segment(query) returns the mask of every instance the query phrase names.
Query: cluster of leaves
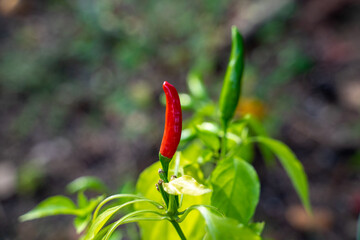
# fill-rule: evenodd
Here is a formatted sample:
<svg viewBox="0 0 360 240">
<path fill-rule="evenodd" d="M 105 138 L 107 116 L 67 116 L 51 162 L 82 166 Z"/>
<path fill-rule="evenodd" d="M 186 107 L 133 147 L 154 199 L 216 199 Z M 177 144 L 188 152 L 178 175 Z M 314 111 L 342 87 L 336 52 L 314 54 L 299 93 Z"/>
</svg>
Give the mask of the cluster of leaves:
<svg viewBox="0 0 360 240">
<path fill-rule="evenodd" d="M 259 239 L 265 223 L 255 223 L 251 221 L 253 217 L 259 200 L 260 190 L 260 183 L 256 172 L 251 164 L 253 159 L 255 144 L 257 144 L 267 164 L 271 164 L 274 160 L 274 155 L 278 158 L 288 175 L 306 210 L 310 213 L 311 209 L 309 201 L 308 185 L 306 176 L 303 167 L 292 151 L 286 145 L 279 141 L 268 137 L 260 121 L 250 115 L 244 116 L 230 123 L 226 137 L 228 150 L 225 159 L 221 159 L 221 143 L 224 138 L 224 132 L 221 128 L 216 109 L 216 104 L 209 98 L 201 78 L 195 74 L 190 74 L 187 82 L 191 94 L 180 94 L 180 98 L 184 98 L 190 101 L 183 101 L 185 109 L 191 109 L 195 111 L 193 117 L 186 121 L 184 128 L 179 152 L 177 156 L 179 162 L 180 176 L 187 175 L 193 176 L 197 181 L 212 189 L 212 192 L 201 196 L 184 196 L 181 210 L 193 209 L 192 204 L 209 204 L 217 208 L 226 218 L 217 215 L 207 216 L 200 210 L 192 215 L 191 219 L 183 221 L 181 226 L 186 236 L 192 239 L 199 239 L 206 234 L 210 234 L 214 231 L 220 235 L 212 235 L 211 239 L 218 239 L 225 236 L 229 239 Z M 159 163 L 155 163 L 140 175 L 137 186 L 137 191 L 147 198 L 161 201 L 161 198 L 152 186 L 159 179 L 155 172 L 161 167 Z M 169 223 L 163 222 L 150 223 L 140 222 L 143 239 L 154 239 L 165 235 L 169 239 L 177 235 Z M 208 225 L 209 218 L 216 218 L 211 220 L 216 226 Z M 171 163 L 169 169 L 175 169 L 175 163 Z M 163 230 L 154 232 L 155 228 Z"/>
<path fill-rule="evenodd" d="M 92 213 L 101 201 L 104 200 L 105 195 L 101 195 L 94 198 L 87 198 L 84 193 L 86 190 L 90 190 L 102 193 L 108 191 L 108 189 L 104 183 L 100 180 L 94 177 L 81 177 L 68 184 L 66 190 L 71 194 L 77 194 L 77 205 L 69 198 L 61 195 L 48 198 L 40 203 L 34 209 L 20 217 L 20 221 L 26 221 L 39 218 L 56 215 L 71 215 L 75 216 L 74 223 L 77 233 L 81 233 L 88 225 L 91 220 Z"/>
<path fill-rule="evenodd" d="M 260 197 L 260 182 L 252 163 L 254 144 L 258 145 L 267 163 L 272 162 L 275 155 L 287 173 L 306 210 L 311 213 L 307 179 L 301 163 L 287 146 L 281 142 L 268 137 L 265 130 L 257 119 L 249 115 L 244 116 L 231 120 L 236 107 L 240 89 L 234 87 L 236 103 L 230 103 L 231 111 L 226 117 L 226 125 L 223 118 L 219 119 L 217 111 L 218 104 L 211 100 L 200 77 L 195 74 L 190 74 L 188 80 L 190 94 L 181 94 L 183 108 L 194 109 L 194 115 L 185 123 L 179 152 L 170 163 L 169 168 L 170 175 L 176 175 L 170 181 L 159 172 L 161 178 L 164 182 L 159 182 L 158 189 L 154 186 L 159 181 L 158 169 L 162 167 L 161 162 L 156 162 L 142 172 L 137 182 L 136 189 L 137 194 L 116 194 L 105 199 L 101 197 L 88 201 L 83 194 L 83 188 L 73 187 L 79 192 L 78 209 L 72 202 L 61 197 L 46 200 L 33 210 L 23 216 L 21 220 L 28 220 L 45 216 L 60 214 L 69 214 L 76 215 L 78 220 L 75 220 L 78 230 L 85 230 L 82 238 L 86 240 L 95 239 L 108 240 L 119 226 L 126 223 L 139 222 L 142 239 L 174 239 L 179 235 L 181 239 L 238 239 L 255 240 L 259 239 L 265 224 L 252 221 Z M 242 47 L 237 30 L 233 28 L 233 49 L 229 65 L 230 72 L 225 78 L 235 76 L 234 81 L 241 81 L 241 73 L 232 74 L 231 71 L 242 71 L 242 68 L 232 68 L 235 61 L 241 61 L 237 51 L 243 53 Z M 128 214 L 118 217 L 119 212 L 130 206 L 133 207 Z M 59 200 L 64 204 L 58 212 Z M 225 107 L 230 98 L 225 98 Z M 170 205 L 176 203 L 176 209 Z M 164 202 L 169 196 L 170 200 Z"/>
<path fill-rule="evenodd" d="M 254 143 L 259 143 L 265 158 L 271 161 L 271 152 L 276 155 L 288 174 L 306 209 L 310 211 L 307 182 L 302 166 L 288 147 L 279 141 L 267 137 L 265 131 L 256 119 L 248 115 L 231 123 L 227 136 L 228 147 L 229 151 L 226 159 L 221 160 L 219 153 L 220 149 L 220 144 L 223 134 L 215 121 L 209 121 L 199 124 L 199 116 L 195 113 L 195 117 L 188 121 L 184 130 L 182 142 L 182 151 L 177 153 L 175 160 L 170 163 L 170 174 L 185 175 L 193 176 L 197 181 L 212 189 L 212 192 L 199 196 L 183 196 L 181 209 L 181 226 L 186 236 L 190 239 L 201 239 L 206 233 L 208 239 L 219 239 L 223 237 L 230 239 L 259 239 L 265 223 L 255 223 L 251 221 L 259 200 L 260 190 L 260 184 L 256 172 L 251 164 Z M 86 232 L 85 239 L 103 239 L 110 238 L 111 234 L 105 235 L 108 231 L 112 232 L 121 224 L 140 220 L 139 224 L 143 239 L 171 239 L 177 237 L 177 233 L 168 221 L 148 222 L 144 220 L 159 220 L 166 219 L 165 207 L 162 202 L 162 198 L 154 186 L 158 179 L 157 170 L 161 167 L 160 162 L 156 162 L 141 173 L 136 188 L 141 195 L 132 195 L 126 194 L 114 195 L 102 201 L 105 196 L 101 196 L 88 200 L 84 194 L 85 189 L 102 191 L 107 188 L 100 182 L 94 178 L 84 177 L 76 180 L 68 186 L 69 193 L 78 193 L 78 207 L 70 199 L 63 196 L 52 197 L 42 202 L 34 209 L 20 218 L 24 221 L 54 215 L 75 215 L 74 224 L 79 234 L 92 222 Z M 105 227 L 106 223 L 122 209 L 134 203 L 136 211 L 127 218 L 124 217 Z M 215 115 L 213 111 L 203 111 L 198 107 L 200 118 L 212 119 Z M 110 201 L 127 198 L 134 199 L 129 202 L 103 207 Z M 212 102 L 208 99 L 203 109 L 214 109 Z M 154 209 L 143 210 L 143 204 L 151 204 Z M 218 209 L 221 214 L 202 205 L 211 205 Z M 203 87 L 202 83 L 198 82 L 199 86 Z M 192 217 L 186 217 L 189 213 Z M 137 214 L 143 216 L 141 219 Z M 98 215 L 102 207 L 102 212 Z M 190 136 L 187 132 L 191 132 Z"/>
</svg>

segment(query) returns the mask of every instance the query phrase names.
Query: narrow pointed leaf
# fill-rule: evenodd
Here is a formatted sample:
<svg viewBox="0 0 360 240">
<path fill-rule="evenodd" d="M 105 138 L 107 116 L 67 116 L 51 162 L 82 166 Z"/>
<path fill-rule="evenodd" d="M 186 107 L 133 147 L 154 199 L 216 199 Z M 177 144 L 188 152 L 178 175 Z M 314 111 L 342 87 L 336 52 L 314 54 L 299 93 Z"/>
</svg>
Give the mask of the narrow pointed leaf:
<svg viewBox="0 0 360 240">
<path fill-rule="evenodd" d="M 249 125 L 251 129 L 257 137 L 258 136 L 263 137 L 267 137 L 268 135 L 265 129 L 261 123 L 260 121 L 255 118 L 248 114 L 248 115 L 245 116 L 244 119 Z M 266 163 L 271 165 L 274 161 L 274 157 L 270 150 L 265 146 L 260 144 L 259 149 Z"/>
<path fill-rule="evenodd" d="M 108 189 L 104 183 L 99 179 L 95 177 L 89 176 L 85 176 L 76 179 L 67 185 L 67 191 L 71 193 L 74 193 L 87 190 L 93 190 L 102 193 L 102 192 L 106 192 L 109 190 Z"/>
<path fill-rule="evenodd" d="M 91 220 L 91 216 L 90 214 L 84 217 L 79 216 L 74 219 L 74 225 L 76 229 L 76 231 L 78 234 L 82 232 L 87 227 Z"/>
<path fill-rule="evenodd" d="M 111 208 L 110 208 L 105 211 L 97 217 L 95 221 L 93 222 L 84 239 L 85 240 L 90 240 L 95 238 L 99 232 L 111 217 L 118 212 L 121 208 L 121 206 L 116 206 Z"/>
<path fill-rule="evenodd" d="M 278 158 L 280 162 L 284 168 L 290 179 L 303 204 L 308 213 L 311 213 L 311 208 L 309 196 L 309 191 L 307 177 L 305 173 L 304 169 L 301 163 L 297 158 L 293 152 L 287 146 L 281 142 L 276 140 L 264 137 L 258 137 L 254 140 L 267 146 Z"/>
<path fill-rule="evenodd" d="M 207 99 L 208 97 L 206 90 L 206 88 L 199 74 L 194 73 L 196 72 L 192 72 L 188 75 L 187 80 L 187 82 L 190 93 L 196 98 L 201 99 Z"/>
<path fill-rule="evenodd" d="M 24 221 L 55 215 L 80 215 L 80 213 L 76 208 L 76 206 L 71 199 L 68 198 L 63 196 L 53 196 L 43 201 L 39 204 L 32 210 L 25 214 L 20 217 L 20 221 Z"/>
</svg>

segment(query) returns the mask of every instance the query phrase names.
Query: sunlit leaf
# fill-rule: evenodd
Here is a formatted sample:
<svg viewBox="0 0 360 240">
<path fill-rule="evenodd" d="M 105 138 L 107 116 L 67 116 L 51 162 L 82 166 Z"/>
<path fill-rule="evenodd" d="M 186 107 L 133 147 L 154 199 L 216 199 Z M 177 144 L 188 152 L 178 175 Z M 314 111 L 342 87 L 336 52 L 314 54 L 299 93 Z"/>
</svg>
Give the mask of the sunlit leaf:
<svg viewBox="0 0 360 240">
<path fill-rule="evenodd" d="M 184 110 L 191 109 L 193 105 L 193 101 L 191 96 L 188 94 L 184 93 L 180 93 L 179 95 L 181 106 L 182 109 Z"/>
<path fill-rule="evenodd" d="M 82 192 L 78 192 L 78 194 L 77 199 L 79 208 L 85 208 L 89 203 L 88 199 L 87 198 L 84 193 L 85 192 L 80 191 Z"/>
<path fill-rule="evenodd" d="M 203 164 L 207 162 L 211 161 L 215 154 L 214 153 L 214 152 L 209 149 L 205 149 L 201 151 L 201 155 L 198 158 L 198 162 L 199 164 Z M 194 175 L 189 174 L 192 176 Z"/>
<path fill-rule="evenodd" d="M 97 234 L 103 227 L 113 215 L 117 213 L 121 208 L 121 206 L 116 206 L 106 210 L 98 216 L 97 217 L 93 223 L 91 224 L 90 228 L 87 232 L 86 236 L 85 236 L 84 240 L 89 240 L 95 238 Z"/>
<path fill-rule="evenodd" d="M 189 175 L 195 178 L 197 182 L 202 183 L 204 183 L 204 177 L 203 173 L 200 168 L 200 165 L 195 163 L 194 164 L 190 164 L 186 165 L 183 167 L 184 175 Z"/>
<path fill-rule="evenodd" d="M 80 216 L 79 216 L 74 219 L 74 224 L 76 231 L 78 234 L 82 232 L 87 227 L 91 220 L 91 216 L 90 214 L 84 217 Z"/>
<path fill-rule="evenodd" d="M 161 194 L 156 190 L 155 185 L 159 179 L 157 172 L 161 166 L 159 162 L 156 162 L 142 172 L 138 180 L 137 187 L 137 191 L 147 198 L 160 202 L 162 202 Z M 146 240 L 163 239 L 180 239 L 174 227 L 167 221 L 159 221 L 157 222 L 141 222 L 139 223 L 142 239 Z M 200 240 L 205 235 L 205 230 L 204 220 L 198 212 L 193 212 L 185 220 L 179 224 L 188 240 L 189 239 Z M 209 204 L 210 200 L 209 194 L 198 196 L 184 196 L 181 209 L 178 211 L 182 211 L 184 210 L 193 204 Z M 186 159 L 181 157 L 180 165 L 181 169 L 183 165 L 188 163 Z M 170 175 L 173 174 L 173 161 L 170 165 Z M 135 205 L 136 209 L 141 210 L 143 206 Z"/>
<path fill-rule="evenodd" d="M 98 237 L 98 234 L 105 228 L 105 226 L 110 219 L 122 209 L 126 207 L 131 206 L 136 203 L 149 203 L 153 206 L 159 207 L 163 207 L 159 203 L 131 194 L 117 194 L 109 197 L 100 203 L 97 204 L 98 206 L 93 214 L 93 220 L 89 230 L 88 230 L 84 240 L 92 240 Z M 120 205 L 119 204 L 113 207 L 108 208 L 99 215 L 98 214 L 101 209 L 106 204 L 116 199 L 120 199 L 122 198 L 128 198 L 133 199 L 127 201 Z M 127 222 L 122 220 L 125 220 L 121 218 L 116 222 L 120 223 L 112 231 L 116 229 L 120 225 Z M 132 211 L 122 218 L 129 217 L 129 215 L 134 213 L 134 211 Z M 155 214 L 160 214 L 159 212 L 152 210 L 146 210 L 149 211 L 157 213 Z"/>
<path fill-rule="evenodd" d="M 253 144 L 249 143 L 248 143 L 240 146 L 237 150 L 235 156 L 236 156 L 242 159 L 246 160 L 246 161 L 251 163 L 253 160 L 254 153 L 254 149 Z"/>
<path fill-rule="evenodd" d="M 213 206 L 217 207 L 220 210 L 228 217 L 236 219 L 242 223 L 247 224 L 253 215 L 259 200 L 260 190 L 260 183 L 256 172 L 252 166 L 248 163 L 246 161 L 235 158 L 229 158 L 219 162 L 217 166 L 214 170 L 211 176 L 211 181 L 213 188 L 213 192 L 211 200 Z"/>
<path fill-rule="evenodd" d="M 265 222 L 259 222 L 255 223 L 250 223 L 248 226 L 249 228 L 253 230 L 253 232 L 257 233 L 255 234 L 261 235 L 262 232 L 265 226 Z"/>
<path fill-rule="evenodd" d="M 218 150 L 220 147 L 219 131 L 218 127 L 214 124 L 212 123 L 206 122 L 196 126 L 196 129 L 197 135 L 204 144 L 208 147 L 214 150 L 214 151 L 218 151 Z"/>
<path fill-rule="evenodd" d="M 206 235 L 205 239 L 214 240 L 223 240 L 227 239 L 236 240 L 259 240 L 261 239 L 259 235 L 251 229 L 241 224 L 237 221 L 235 219 L 223 217 L 213 213 L 205 207 L 199 207 L 197 208 L 202 215 L 205 220 L 206 224 Z"/>
<path fill-rule="evenodd" d="M 55 215 L 80 215 L 80 213 L 76 208 L 76 206 L 71 199 L 68 198 L 63 196 L 53 196 L 43 201 L 39 204 L 33 209 L 27 213 L 21 216 L 19 220 L 24 221 Z"/>
<path fill-rule="evenodd" d="M 76 179 L 67 185 L 67 191 L 71 193 L 75 193 L 81 191 L 89 190 L 93 190 L 102 193 L 102 192 L 106 192 L 109 190 L 108 189 L 104 183 L 99 179 L 95 177 L 89 176 L 85 176 Z"/>
<path fill-rule="evenodd" d="M 199 99 L 205 99 L 209 96 L 207 96 L 206 88 L 200 76 L 194 72 L 191 72 L 188 76 L 187 81 L 188 87 L 190 91 L 191 94 L 195 97 Z"/>
<path fill-rule="evenodd" d="M 196 135 L 195 129 L 191 128 L 187 128 L 187 129 L 182 130 L 180 142 L 180 144 L 184 144 L 194 139 Z"/>
</svg>

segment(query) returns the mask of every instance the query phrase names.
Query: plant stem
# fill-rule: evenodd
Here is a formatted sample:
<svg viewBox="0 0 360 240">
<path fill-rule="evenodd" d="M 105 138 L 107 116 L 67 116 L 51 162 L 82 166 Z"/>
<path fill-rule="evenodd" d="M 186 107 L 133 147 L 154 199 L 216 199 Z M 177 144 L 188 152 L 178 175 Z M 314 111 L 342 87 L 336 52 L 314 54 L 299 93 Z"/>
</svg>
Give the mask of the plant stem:
<svg viewBox="0 0 360 240">
<path fill-rule="evenodd" d="M 221 143 L 221 159 L 224 159 L 226 155 L 226 147 L 227 149 L 226 142 L 227 126 L 228 125 L 226 121 L 222 121 L 223 130 L 224 134 L 223 132 L 223 137 Z"/>
<path fill-rule="evenodd" d="M 169 208 L 169 197 L 168 193 L 164 191 L 162 184 L 159 184 L 159 190 L 162 196 L 167 208 Z"/>
<path fill-rule="evenodd" d="M 172 224 L 176 230 L 178 234 L 181 239 L 182 240 L 186 240 L 186 238 L 179 224 L 175 221 L 171 221 Z"/>
<path fill-rule="evenodd" d="M 164 172 L 165 176 L 165 179 L 162 179 L 163 181 L 167 183 L 168 181 L 168 174 L 169 164 L 171 160 L 171 159 L 168 158 L 163 156 L 159 153 L 159 160 L 162 166 L 162 168 Z"/>
</svg>

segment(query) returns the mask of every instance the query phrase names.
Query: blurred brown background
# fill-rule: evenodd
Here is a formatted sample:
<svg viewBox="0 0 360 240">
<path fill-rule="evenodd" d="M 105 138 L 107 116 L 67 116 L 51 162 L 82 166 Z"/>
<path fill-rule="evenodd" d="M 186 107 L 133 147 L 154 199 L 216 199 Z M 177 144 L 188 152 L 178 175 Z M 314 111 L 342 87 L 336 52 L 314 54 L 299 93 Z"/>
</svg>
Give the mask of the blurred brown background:
<svg viewBox="0 0 360 240">
<path fill-rule="evenodd" d="M 65 194 L 64 186 L 72 180 L 83 175 L 99 176 L 116 192 L 125 184 L 132 185 L 141 170 L 156 160 L 164 122 L 164 108 L 160 103 L 161 85 L 164 80 L 171 82 L 182 92 L 187 92 L 185 80 L 188 72 L 194 69 L 202 74 L 213 99 L 218 99 L 230 48 L 230 25 L 237 25 L 246 39 L 247 60 L 243 94 L 246 111 L 259 114 L 271 135 L 287 143 L 295 152 L 304 165 L 309 178 L 315 217 L 312 221 L 303 212 L 295 192 L 281 167 L 266 168 L 260 158 L 254 162 L 262 183 L 260 202 L 255 219 L 266 221 L 264 239 L 290 240 L 313 239 L 341 240 L 355 239 L 357 217 L 360 211 L 360 6 L 357 0 L 309 0 L 305 1 L 285 0 L 221 0 L 181 1 L 153 0 L 146 1 L 114 0 L 0 0 L 0 239 L 43 239 L 56 240 L 77 238 L 71 217 L 55 217 L 20 224 L 17 218 L 48 196 Z"/>
</svg>

